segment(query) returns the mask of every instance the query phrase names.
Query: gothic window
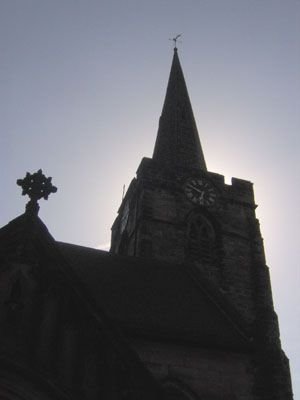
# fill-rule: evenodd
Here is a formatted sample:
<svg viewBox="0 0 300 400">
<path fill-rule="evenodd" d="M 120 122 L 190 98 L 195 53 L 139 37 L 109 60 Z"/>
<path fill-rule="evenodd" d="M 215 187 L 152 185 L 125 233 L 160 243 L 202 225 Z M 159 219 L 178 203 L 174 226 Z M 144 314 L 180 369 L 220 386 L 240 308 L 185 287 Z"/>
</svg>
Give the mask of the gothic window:
<svg viewBox="0 0 300 400">
<path fill-rule="evenodd" d="M 188 228 L 187 249 L 187 259 L 194 261 L 200 261 L 205 263 L 210 264 L 214 263 L 216 256 L 216 237 L 214 228 L 211 222 L 203 215 L 198 215 L 190 221 Z"/>
</svg>

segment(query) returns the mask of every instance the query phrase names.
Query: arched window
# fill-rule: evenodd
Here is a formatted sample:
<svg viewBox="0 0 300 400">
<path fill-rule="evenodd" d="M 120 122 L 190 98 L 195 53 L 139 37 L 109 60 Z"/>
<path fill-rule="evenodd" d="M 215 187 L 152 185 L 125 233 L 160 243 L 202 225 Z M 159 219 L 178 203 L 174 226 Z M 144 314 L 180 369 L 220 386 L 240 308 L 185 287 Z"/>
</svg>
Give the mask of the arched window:
<svg viewBox="0 0 300 400">
<path fill-rule="evenodd" d="M 188 226 L 186 255 L 188 260 L 195 261 L 199 261 L 208 264 L 213 264 L 216 260 L 216 235 L 215 230 L 212 224 L 207 217 L 201 214 L 198 214 L 191 219 Z"/>
</svg>

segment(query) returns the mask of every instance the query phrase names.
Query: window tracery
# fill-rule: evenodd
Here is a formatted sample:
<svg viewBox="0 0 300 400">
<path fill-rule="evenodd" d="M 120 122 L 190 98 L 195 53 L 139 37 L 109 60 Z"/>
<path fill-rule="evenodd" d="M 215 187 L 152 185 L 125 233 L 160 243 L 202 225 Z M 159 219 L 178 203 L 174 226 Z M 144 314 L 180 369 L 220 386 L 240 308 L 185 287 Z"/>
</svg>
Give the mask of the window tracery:
<svg viewBox="0 0 300 400">
<path fill-rule="evenodd" d="M 207 264 L 211 264 L 215 262 L 216 256 L 216 235 L 215 230 L 212 224 L 209 219 L 205 216 L 201 214 L 198 214 L 190 220 L 188 227 L 187 240 L 187 258 L 192 261 L 199 261 L 203 262 Z"/>
</svg>

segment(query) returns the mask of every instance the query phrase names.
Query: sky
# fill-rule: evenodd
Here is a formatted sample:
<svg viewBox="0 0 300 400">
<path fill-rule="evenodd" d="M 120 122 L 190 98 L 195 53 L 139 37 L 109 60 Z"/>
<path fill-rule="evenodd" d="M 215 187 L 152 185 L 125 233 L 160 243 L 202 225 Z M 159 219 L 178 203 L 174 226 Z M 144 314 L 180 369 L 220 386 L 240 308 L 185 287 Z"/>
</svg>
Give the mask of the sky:
<svg viewBox="0 0 300 400">
<path fill-rule="evenodd" d="M 26 201 L 15 181 L 27 172 L 36 172 L 40 167 L 47 176 L 51 176 L 59 191 L 41 204 L 40 216 L 55 239 L 97 248 L 109 249 L 110 230 L 122 198 L 123 185 L 128 186 L 142 158 L 152 154 L 172 59 L 172 37 L 182 33 L 178 51 L 189 92 L 208 169 L 224 175 L 228 184 L 233 176 L 254 182 L 257 212 L 265 245 L 266 257 L 270 270 L 275 308 L 279 317 L 282 345 L 290 360 L 295 398 L 300 397 L 300 270 L 298 253 L 300 216 L 299 161 L 300 103 L 300 0 L 121 0 L 0 0 L 0 168 L 1 198 L 0 227 L 24 211 Z"/>
</svg>

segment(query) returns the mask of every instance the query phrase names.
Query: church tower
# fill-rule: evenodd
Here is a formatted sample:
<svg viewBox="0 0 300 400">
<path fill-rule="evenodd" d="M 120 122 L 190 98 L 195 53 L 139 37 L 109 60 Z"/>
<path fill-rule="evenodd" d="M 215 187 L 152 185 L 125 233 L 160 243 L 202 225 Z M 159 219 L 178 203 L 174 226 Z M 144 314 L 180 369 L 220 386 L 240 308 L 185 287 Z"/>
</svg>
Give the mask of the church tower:
<svg viewBox="0 0 300 400">
<path fill-rule="evenodd" d="M 281 349 L 277 317 L 273 307 L 269 273 L 265 261 L 263 242 L 255 212 L 256 207 L 252 183 L 243 179 L 232 178 L 231 184 L 225 184 L 224 176 L 208 171 L 206 164 L 177 50 L 175 46 L 172 64 L 154 150 L 152 158 L 143 158 L 137 172 L 137 176 L 132 181 L 119 209 L 118 215 L 112 227 L 111 253 L 159 260 L 174 265 L 180 264 L 182 268 L 195 271 L 202 283 L 232 307 L 239 323 L 248 334 L 255 348 L 256 360 L 254 391 L 259 399 L 292 399 L 288 361 Z"/>
<path fill-rule="evenodd" d="M 112 227 L 112 239 L 111 252 L 117 254 L 148 257 L 175 263 L 193 263 L 211 281 L 230 297 L 243 313 L 246 320 L 252 321 L 254 316 L 252 293 L 251 289 L 252 281 L 253 263 L 265 264 L 263 245 L 258 222 L 255 216 L 255 206 L 252 183 L 233 177 L 231 185 L 225 184 L 223 176 L 207 170 L 205 161 L 184 77 L 176 48 L 175 48 L 166 95 L 161 116 L 152 160 L 144 157 L 137 171 L 137 177 L 132 181 L 119 210 L 119 214 Z"/>
</svg>

